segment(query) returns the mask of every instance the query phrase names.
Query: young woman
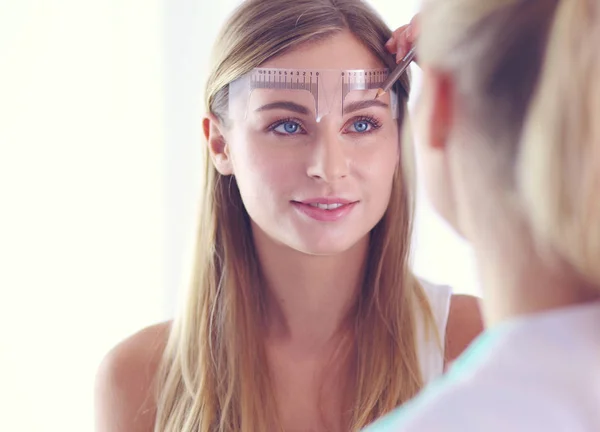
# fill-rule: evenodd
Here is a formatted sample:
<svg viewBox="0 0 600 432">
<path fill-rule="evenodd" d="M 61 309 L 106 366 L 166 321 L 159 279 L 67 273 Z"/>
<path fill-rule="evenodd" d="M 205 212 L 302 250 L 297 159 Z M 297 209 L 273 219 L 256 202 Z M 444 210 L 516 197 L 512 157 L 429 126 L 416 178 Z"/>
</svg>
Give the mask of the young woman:
<svg viewBox="0 0 600 432">
<path fill-rule="evenodd" d="M 374 432 L 476 431 L 497 432 L 591 432 L 600 430 L 600 192 L 600 3 L 595 0 L 430 0 L 419 17 L 418 58 L 424 72 L 423 91 L 416 109 L 417 129 L 428 192 L 438 211 L 470 241 L 476 253 L 483 291 L 483 309 L 487 330 L 437 383 L 368 430 Z"/>
<path fill-rule="evenodd" d="M 199 224 L 195 270 L 183 310 L 173 322 L 145 329 L 117 346 L 104 361 L 97 379 L 97 431 L 137 431 L 186 432 L 342 431 L 357 430 L 413 397 L 430 379 L 442 373 L 446 361 L 455 358 L 481 329 L 476 299 L 451 295 L 450 289 L 419 282 L 409 269 L 411 226 L 411 189 L 401 172 L 400 127 L 405 117 L 409 82 L 406 76 L 388 93 L 376 100 L 374 87 L 364 84 L 382 78 L 381 68 L 394 68 L 394 57 L 383 46 L 392 34 L 380 18 L 361 0 L 262 0 L 243 2 L 224 27 L 216 45 L 212 71 L 206 89 L 207 116 L 202 122 L 207 141 L 205 189 Z M 292 85 L 280 80 L 289 73 Z"/>
</svg>

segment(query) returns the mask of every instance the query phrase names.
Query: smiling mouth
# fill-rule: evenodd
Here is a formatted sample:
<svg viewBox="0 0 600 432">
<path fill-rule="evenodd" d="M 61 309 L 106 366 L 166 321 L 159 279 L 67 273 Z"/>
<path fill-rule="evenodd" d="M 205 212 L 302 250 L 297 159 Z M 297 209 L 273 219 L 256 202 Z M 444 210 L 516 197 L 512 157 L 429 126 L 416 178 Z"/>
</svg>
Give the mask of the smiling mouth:
<svg viewBox="0 0 600 432">
<path fill-rule="evenodd" d="M 292 201 L 292 203 L 297 210 L 312 219 L 322 222 L 336 222 L 346 217 L 352 210 L 358 202 L 341 199 L 318 199 L 320 200 L 297 201 Z"/>
<path fill-rule="evenodd" d="M 330 204 L 316 203 L 307 203 L 306 204 L 320 209 L 327 210 L 333 210 L 341 207 L 345 205 L 349 205 L 351 203 L 334 203 Z M 301 204 L 305 204 L 305 203 L 301 203 Z"/>
<path fill-rule="evenodd" d="M 309 206 L 317 209 L 328 210 L 335 210 L 340 208 L 346 206 L 352 205 L 358 203 L 358 201 L 353 201 L 341 198 L 323 198 L 319 199 L 314 199 L 298 201 L 294 200 L 291 202 L 296 205 Z"/>
</svg>

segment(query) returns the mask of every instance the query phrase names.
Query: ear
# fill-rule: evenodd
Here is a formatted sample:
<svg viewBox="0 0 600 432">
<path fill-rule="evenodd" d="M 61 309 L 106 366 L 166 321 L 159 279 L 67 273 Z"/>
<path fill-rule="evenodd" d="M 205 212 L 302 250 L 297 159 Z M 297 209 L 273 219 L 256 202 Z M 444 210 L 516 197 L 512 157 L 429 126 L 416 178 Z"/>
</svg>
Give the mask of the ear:
<svg viewBox="0 0 600 432">
<path fill-rule="evenodd" d="M 213 114 L 209 114 L 203 118 L 202 124 L 203 128 L 203 132 L 206 139 L 210 156 L 214 166 L 221 175 L 233 175 L 233 166 L 228 145 L 224 133 L 225 128 L 221 121 Z"/>
<path fill-rule="evenodd" d="M 427 143 L 432 149 L 443 150 L 447 147 L 453 126 L 454 118 L 454 83 L 452 77 L 446 73 L 427 68 L 423 70 L 424 83 L 423 88 L 425 89 L 429 113 L 426 126 L 429 130 L 429 138 Z"/>
</svg>

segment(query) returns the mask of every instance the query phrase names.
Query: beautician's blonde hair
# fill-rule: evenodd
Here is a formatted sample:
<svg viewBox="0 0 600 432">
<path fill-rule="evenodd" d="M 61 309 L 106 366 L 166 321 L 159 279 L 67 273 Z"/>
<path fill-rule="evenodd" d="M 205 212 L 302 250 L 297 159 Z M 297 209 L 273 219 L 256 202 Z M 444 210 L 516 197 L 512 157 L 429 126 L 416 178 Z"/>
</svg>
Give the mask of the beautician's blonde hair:
<svg viewBox="0 0 600 432">
<path fill-rule="evenodd" d="M 157 383 L 158 392 L 156 432 L 268 432 L 281 430 L 262 338 L 263 294 L 258 261 L 254 248 L 248 215 L 244 209 L 235 178 L 221 176 L 212 165 L 207 150 L 203 196 L 199 220 L 193 278 L 182 313 L 175 319 Z M 415 336 L 416 320 L 423 320 L 426 327 L 435 328 L 426 295 L 409 268 L 409 251 L 411 239 L 412 202 L 409 184 L 397 169 L 387 212 L 372 232 L 365 279 L 353 315 L 354 340 L 347 354 L 356 372 L 350 379 L 348 412 L 338 414 L 347 418 L 348 430 L 357 430 L 406 401 L 417 393 L 423 383 L 417 355 Z M 394 58 L 383 47 L 392 32 L 365 2 L 358 0 L 256 0 L 243 2 L 224 26 L 214 50 L 213 66 L 206 88 L 206 109 L 222 120 L 227 118 L 228 84 L 269 59 L 306 43 L 317 41 L 343 31 L 350 31 L 390 68 L 395 65 Z M 401 97 L 401 111 L 405 114 L 409 82 L 406 76 L 396 87 Z"/>
<path fill-rule="evenodd" d="M 548 246 L 592 283 L 600 285 L 600 2 L 596 0 L 428 0 L 421 17 L 421 36 L 418 49 L 420 61 L 426 66 L 450 72 L 456 80 L 459 102 L 473 120 L 470 125 L 478 125 L 483 136 L 489 137 L 482 146 L 488 154 L 480 162 L 486 171 L 497 172 L 502 179 L 504 189 L 510 192 L 511 200 L 529 221 L 538 244 L 547 250 Z"/>
</svg>

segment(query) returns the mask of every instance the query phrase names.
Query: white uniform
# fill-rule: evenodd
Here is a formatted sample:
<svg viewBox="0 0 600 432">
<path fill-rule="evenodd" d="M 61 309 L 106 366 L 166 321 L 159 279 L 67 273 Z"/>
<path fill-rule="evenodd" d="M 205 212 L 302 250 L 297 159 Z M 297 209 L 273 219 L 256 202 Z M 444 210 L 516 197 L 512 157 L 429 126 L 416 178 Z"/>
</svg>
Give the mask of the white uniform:
<svg viewBox="0 0 600 432">
<path fill-rule="evenodd" d="M 483 333 L 453 365 L 449 373 L 436 380 L 417 397 L 365 430 L 371 432 L 600 432 L 600 302 L 587 305 L 570 307 L 520 318 L 499 325 Z"/>
</svg>

